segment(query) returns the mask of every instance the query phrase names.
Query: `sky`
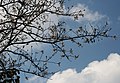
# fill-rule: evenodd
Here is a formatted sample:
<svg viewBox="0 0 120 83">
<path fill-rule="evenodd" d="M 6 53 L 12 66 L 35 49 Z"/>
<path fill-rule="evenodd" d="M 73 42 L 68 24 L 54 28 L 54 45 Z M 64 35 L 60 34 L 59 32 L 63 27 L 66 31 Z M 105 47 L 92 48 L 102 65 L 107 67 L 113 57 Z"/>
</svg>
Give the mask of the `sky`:
<svg viewBox="0 0 120 83">
<path fill-rule="evenodd" d="M 80 55 L 79 59 L 71 61 L 66 61 L 66 60 L 62 62 L 62 66 L 58 69 L 62 70 L 58 72 L 51 76 L 49 80 L 43 79 L 45 78 L 40 78 L 36 76 L 31 77 L 29 80 L 23 80 L 23 78 L 21 78 L 21 83 L 62 83 L 120 83 L 120 79 L 117 77 L 120 77 L 120 43 L 119 45 L 120 39 L 120 16 L 120 9 L 119 11 L 120 4 L 119 6 L 120 0 L 79 0 L 69 0 L 69 2 L 64 3 L 68 6 L 73 4 L 75 6 L 73 9 L 73 11 L 78 8 L 85 8 L 85 17 L 80 19 L 76 22 L 78 22 L 77 24 L 72 23 L 72 21 L 66 21 L 71 24 L 69 26 L 75 27 L 78 24 L 89 22 L 97 24 L 107 21 L 109 22 L 109 27 L 112 28 L 112 29 L 109 34 L 117 35 L 119 37 L 115 40 L 110 38 L 105 38 L 101 41 L 97 42 L 93 44 L 86 44 L 81 48 L 76 48 L 73 46 L 72 46 L 76 51 L 76 53 L 80 54 Z M 51 69 L 56 70 L 56 69 L 51 67 Z M 54 19 L 55 21 L 57 18 L 57 16 L 55 20 L 55 16 Z M 67 18 L 67 19 L 71 19 L 72 18 Z M 66 20 L 66 18 L 64 19 Z"/>
</svg>

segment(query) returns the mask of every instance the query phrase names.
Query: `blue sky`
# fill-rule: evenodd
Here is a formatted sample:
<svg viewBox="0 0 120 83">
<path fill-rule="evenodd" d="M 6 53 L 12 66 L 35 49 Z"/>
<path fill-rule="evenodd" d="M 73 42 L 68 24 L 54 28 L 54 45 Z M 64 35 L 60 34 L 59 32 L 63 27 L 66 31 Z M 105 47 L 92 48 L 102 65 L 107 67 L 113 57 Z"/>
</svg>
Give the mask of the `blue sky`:
<svg viewBox="0 0 120 83">
<path fill-rule="evenodd" d="M 103 19 L 109 21 L 109 27 L 112 28 L 112 29 L 109 34 L 117 35 L 118 37 L 119 38 L 115 40 L 110 38 L 104 38 L 104 40 L 97 42 L 93 44 L 86 44 L 81 48 L 76 48 L 75 46 L 71 46 L 76 50 L 75 53 L 81 54 L 80 55 L 79 59 L 70 61 L 63 60 L 62 62 L 62 66 L 59 68 L 61 71 L 65 71 L 65 70 L 67 71 L 77 73 L 75 72 L 80 72 L 90 63 L 94 61 L 101 61 L 105 59 L 110 55 L 108 54 L 114 53 L 118 53 L 115 55 L 119 56 L 120 52 L 120 37 L 119 39 L 120 35 L 120 9 L 119 11 L 120 4 L 119 6 L 120 0 L 113 0 L 115 1 L 111 0 L 71 0 L 68 2 L 66 2 L 66 5 L 70 5 L 72 4 L 76 6 L 79 4 L 84 4 L 84 7 L 86 7 L 90 10 L 88 11 L 92 11 L 93 15 L 94 15 L 95 12 L 98 12 L 99 15 L 104 16 Z M 39 78 L 35 77 L 37 78 L 34 79 L 38 81 L 36 83 L 42 83 Z M 31 82 L 29 81 L 22 82 L 21 80 L 21 83 L 31 83 L 33 80 Z M 99 22 L 104 22 L 101 18 L 100 20 L 96 20 Z M 74 23 L 72 24 L 71 25 L 71 26 L 75 27 Z M 82 83 L 86 83 L 88 82 L 83 82 L 79 81 Z M 56 68 L 55 68 L 52 70 L 56 70 Z M 70 83 L 69 82 L 69 81 L 67 82 L 65 83 Z M 112 61 L 110 60 L 112 59 L 108 60 L 108 61 Z M 47 83 L 51 83 L 53 82 L 49 82 Z M 106 82 L 102 82 L 100 83 L 104 83 Z M 110 83 L 114 83 L 116 82 L 112 82 Z M 72 69 L 76 69 L 74 70 L 73 71 Z M 118 82 L 115 83 L 119 83 L 120 81 Z M 66 82 L 63 82 L 60 83 L 64 83 Z M 68 21 L 68 22 L 72 23 L 69 21 Z M 120 62 L 120 60 L 117 61 Z M 68 70 L 69 69 L 70 69 L 72 70 Z M 44 79 L 41 79 L 41 81 L 42 80 Z M 79 22 L 81 22 L 80 20 Z M 50 68 L 52 69 L 52 67 Z M 56 83 L 58 83 L 57 81 Z M 106 83 L 108 83 L 107 81 Z M 107 60 L 106 61 L 107 63 Z M 118 65 L 117 66 L 118 68 Z"/>
<path fill-rule="evenodd" d="M 104 38 L 104 40 L 99 42 L 97 42 L 93 44 L 85 44 L 83 48 L 74 48 L 76 49 L 79 54 L 80 52 L 80 56 L 79 60 L 78 60 L 71 62 L 68 61 L 65 65 L 64 63 L 62 69 L 67 69 L 68 67 L 72 67 L 78 69 L 78 70 L 86 66 L 87 66 L 88 63 L 94 60 L 100 60 L 106 58 L 107 58 L 107 56 L 111 53 L 116 53 L 120 54 L 120 46 L 119 44 L 120 40 L 119 38 L 116 40 L 109 38 Z M 108 17 L 110 22 L 110 23 L 109 27 L 112 28 L 112 29 L 109 34 L 113 34 L 114 36 L 114 34 L 120 36 L 120 32 L 119 34 L 120 28 L 120 21 L 118 19 L 120 16 L 120 10 L 117 8 L 119 8 L 119 4 L 118 4 L 120 1 L 117 0 L 113 2 L 112 0 L 88 0 L 90 1 L 86 0 L 82 1 L 84 0 L 70 0 L 70 2 L 68 3 L 76 5 L 80 3 L 80 4 L 84 4 L 84 5 L 88 6 L 88 7 L 91 11 L 96 12 L 96 11 L 100 13 L 102 15 L 104 15 Z M 78 64 L 82 66 L 80 66 L 78 68 Z M 71 22 L 71 25 L 74 26 L 76 25 L 72 25 L 72 23 Z"/>
</svg>

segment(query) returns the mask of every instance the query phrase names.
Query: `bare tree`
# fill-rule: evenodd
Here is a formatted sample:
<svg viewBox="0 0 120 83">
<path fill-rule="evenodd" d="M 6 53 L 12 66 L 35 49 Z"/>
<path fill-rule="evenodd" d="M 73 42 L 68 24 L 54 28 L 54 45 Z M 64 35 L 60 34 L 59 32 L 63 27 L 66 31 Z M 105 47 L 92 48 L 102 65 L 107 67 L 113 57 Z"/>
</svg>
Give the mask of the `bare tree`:
<svg viewBox="0 0 120 83">
<path fill-rule="evenodd" d="M 65 27 L 66 23 L 63 21 L 59 21 L 56 23 L 50 19 L 49 20 L 50 15 L 65 16 L 71 17 L 76 20 L 80 17 L 84 17 L 84 13 L 82 13 L 86 10 L 79 10 L 75 12 L 71 12 L 71 8 L 70 7 L 65 9 L 64 6 L 64 0 L 0 0 L 0 18 L 1 16 L 0 23 L 0 66 L 1 70 L 15 69 L 21 72 L 23 72 L 35 75 L 42 77 L 45 77 L 53 73 L 48 71 L 49 66 L 47 65 L 52 64 L 50 65 L 55 64 L 59 66 L 61 62 L 58 60 L 58 62 L 53 60 L 53 58 L 57 56 L 58 59 L 64 58 L 70 60 L 70 58 L 78 58 L 78 55 L 74 55 L 73 51 L 75 51 L 71 48 L 66 48 L 66 46 L 65 46 L 67 42 L 71 42 L 71 44 L 75 43 L 77 45 L 81 47 L 83 43 L 93 43 L 97 40 L 99 40 L 104 37 L 116 37 L 114 36 L 109 36 L 108 33 L 110 29 L 106 27 L 109 24 L 105 23 L 105 24 L 101 29 L 90 25 L 91 29 L 92 30 L 87 30 L 86 28 L 82 27 L 81 26 L 76 29 L 72 29 Z M 49 56 L 46 52 L 46 48 L 44 48 L 46 47 L 49 48 Z M 37 50 L 38 46 L 42 46 L 46 46 Z"/>
</svg>

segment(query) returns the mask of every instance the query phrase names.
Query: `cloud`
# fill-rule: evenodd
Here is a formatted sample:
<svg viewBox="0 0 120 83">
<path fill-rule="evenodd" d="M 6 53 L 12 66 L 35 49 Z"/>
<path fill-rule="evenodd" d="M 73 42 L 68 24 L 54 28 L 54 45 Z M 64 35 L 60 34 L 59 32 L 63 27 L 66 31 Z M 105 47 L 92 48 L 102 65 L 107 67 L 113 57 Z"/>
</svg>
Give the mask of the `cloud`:
<svg viewBox="0 0 120 83">
<path fill-rule="evenodd" d="M 87 5 L 79 3 L 79 4 L 73 7 L 72 8 L 69 12 L 71 13 L 76 12 L 78 12 L 80 9 L 84 15 L 84 17 L 81 17 L 81 15 L 77 21 L 78 23 L 83 22 L 98 22 L 102 20 L 103 21 L 104 20 L 108 20 L 109 18 L 105 15 L 101 14 L 97 11 L 94 11 L 87 6 Z M 58 21 L 63 19 L 67 19 L 70 20 L 68 19 L 74 20 L 74 18 L 72 17 L 66 16 L 68 17 L 63 16 L 59 16 L 54 14 L 49 14 L 48 19 L 49 20 L 55 23 L 55 24 L 59 22 Z M 63 11 L 66 12 L 67 12 L 66 6 L 64 5 L 63 7 Z M 57 6 L 60 4 L 55 5 Z M 84 10 L 86 11 L 83 11 Z"/>
<path fill-rule="evenodd" d="M 94 61 L 89 64 L 88 65 L 87 67 L 82 70 L 82 71 L 78 73 L 75 69 L 68 69 L 62 72 L 55 73 L 47 82 L 48 83 L 120 83 L 120 78 L 119 80 L 120 74 L 120 55 L 119 55 L 116 53 L 113 54 L 113 53 L 109 55 L 108 58 L 101 61 Z M 51 79 L 53 80 L 50 80 Z"/>
<path fill-rule="evenodd" d="M 0 7 L 0 21 L 3 20 L 7 19 L 4 17 L 5 13 L 3 10 L 4 9 Z"/>
<path fill-rule="evenodd" d="M 84 17 L 79 18 L 78 22 L 79 20 L 80 22 L 83 21 L 87 21 L 94 22 L 99 21 L 106 18 L 108 16 L 100 14 L 98 11 L 94 11 L 90 9 L 89 8 L 89 7 L 84 4 L 80 4 L 79 2 L 79 4 L 71 9 L 71 12 L 74 12 L 80 10 L 86 10 L 84 11 L 83 11 Z"/>
</svg>

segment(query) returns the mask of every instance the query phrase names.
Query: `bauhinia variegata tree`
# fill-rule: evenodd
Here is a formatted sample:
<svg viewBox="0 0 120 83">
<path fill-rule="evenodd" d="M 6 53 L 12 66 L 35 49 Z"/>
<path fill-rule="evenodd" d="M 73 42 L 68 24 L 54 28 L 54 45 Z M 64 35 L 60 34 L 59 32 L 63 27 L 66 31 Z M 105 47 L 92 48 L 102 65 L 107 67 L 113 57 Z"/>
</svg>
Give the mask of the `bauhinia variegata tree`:
<svg viewBox="0 0 120 83">
<path fill-rule="evenodd" d="M 104 37 L 116 37 L 114 36 L 109 36 L 108 33 L 110 29 L 110 28 L 107 27 L 108 23 L 106 22 L 102 28 L 95 27 L 91 25 L 90 26 L 91 30 L 89 30 L 85 28 L 80 26 L 79 25 L 77 29 L 68 28 L 65 26 L 66 24 L 64 20 L 61 20 L 56 23 L 52 18 L 50 19 L 51 14 L 52 15 L 56 15 L 59 17 L 65 17 L 65 16 L 73 18 L 75 20 L 79 19 L 79 17 L 84 17 L 84 8 L 83 10 L 71 11 L 72 7 L 65 8 L 64 4 L 65 0 L 0 0 L 0 51 L 0 69 L 3 70 L 9 69 L 13 69 L 13 68 L 21 72 L 27 73 L 35 75 L 42 77 L 46 77 L 53 72 L 49 72 L 48 67 L 49 63 L 50 65 L 55 64 L 59 66 L 61 62 L 58 59 L 58 62 L 57 62 L 52 59 L 56 56 L 59 58 L 57 59 L 65 58 L 69 60 L 72 58 L 78 58 L 78 55 L 74 55 L 72 47 L 66 49 L 66 46 L 65 46 L 67 42 L 71 42 L 71 44 L 75 43 L 77 45 L 81 47 L 84 43 L 93 43 L 97 40 L 99 40 Z M 45 49 L 43 48 L 36 50 L 39 45 L 44 45 L 50 50 L 49 55 L 45 53 Z"/>
</svg>

